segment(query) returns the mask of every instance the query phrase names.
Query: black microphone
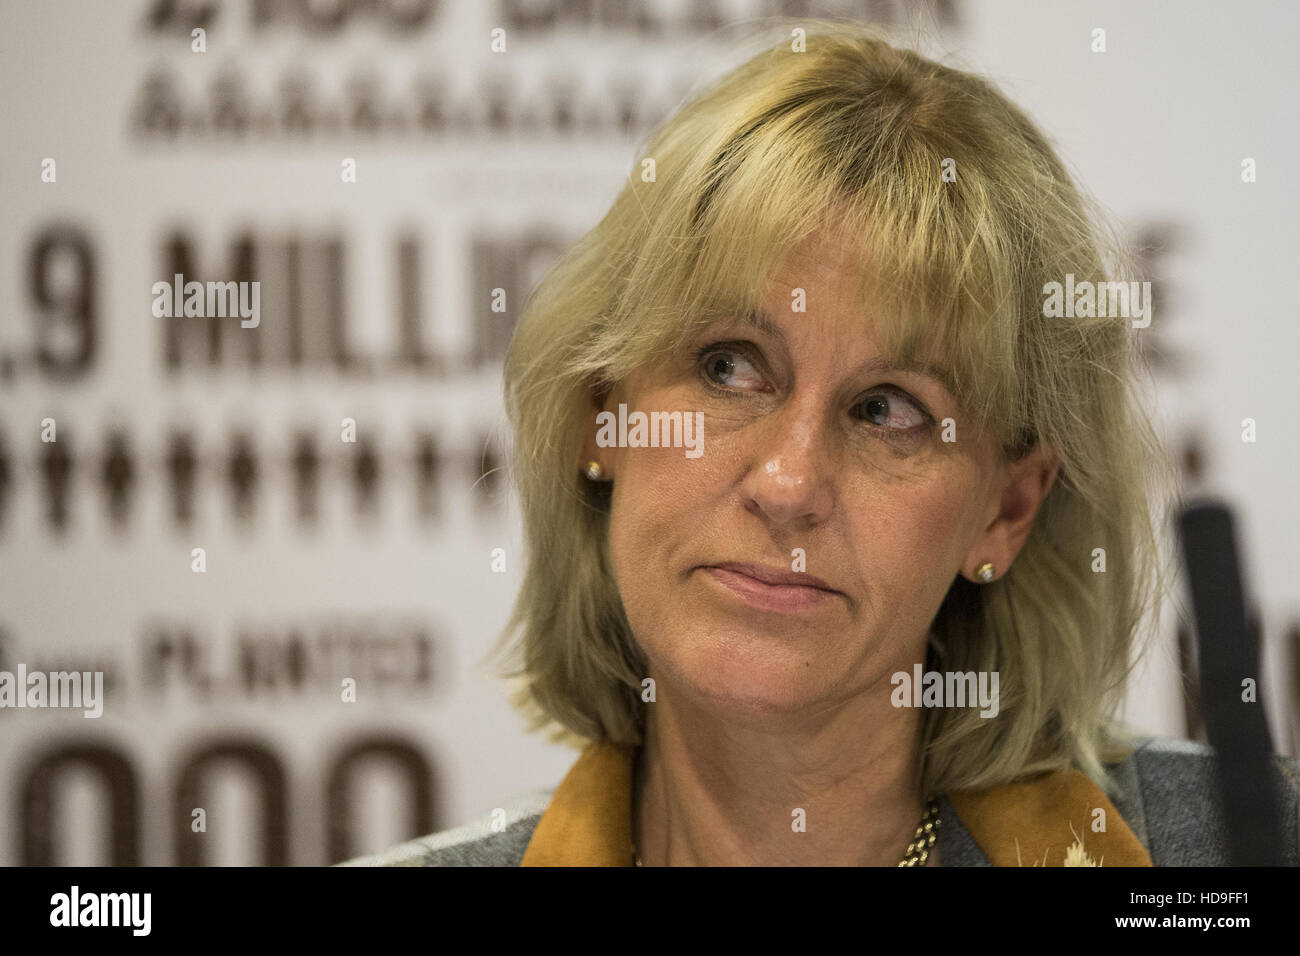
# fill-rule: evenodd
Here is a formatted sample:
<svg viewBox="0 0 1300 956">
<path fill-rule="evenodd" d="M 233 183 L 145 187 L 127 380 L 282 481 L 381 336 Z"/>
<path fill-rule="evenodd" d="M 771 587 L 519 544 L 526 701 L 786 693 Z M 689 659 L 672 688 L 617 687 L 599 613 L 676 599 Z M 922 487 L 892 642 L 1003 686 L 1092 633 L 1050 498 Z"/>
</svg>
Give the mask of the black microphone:
<svg viewBox="0 0 1300 956">
<path fill-rule="evenodd" d="M 1273 749 L 1265 715 L 1256 693 L 1253 701 L 1243 701 L 1243 680 L 1253 678 L 1258 693 L 1260 670 L 1258 617 L 1248 621 L 1232 516 L 1226 506 L 1211 500 L 1188 505 L 1179 515 L 1178 524 L 1195 617 L 1202 702 L 1208 739 L 1215 752 L 1220 797 L 1225 816 L 1232 865 L 1282 866 L 1279 802 L 1273 786 Z"/>
</svg>

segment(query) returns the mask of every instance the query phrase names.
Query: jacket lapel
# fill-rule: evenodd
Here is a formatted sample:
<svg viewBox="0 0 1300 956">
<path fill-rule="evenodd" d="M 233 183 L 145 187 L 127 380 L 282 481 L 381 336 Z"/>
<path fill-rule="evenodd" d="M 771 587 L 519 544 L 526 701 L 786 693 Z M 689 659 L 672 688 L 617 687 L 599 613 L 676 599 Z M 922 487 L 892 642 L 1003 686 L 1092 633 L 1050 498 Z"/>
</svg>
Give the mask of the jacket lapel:
<svg viewBox="0 0 1300 956">
<path fill-rule="evenodd" d="M 994 866 L 1064 865 L 1066 852 L 1078 834 L 1088 855 L 1102 866 L 1152 866 L 1150 856 L 1100 788 L 1078 770 L 1066 770 L 979 791 L 954 791 L 947 799 L 981 850 Z M 633 866 L 631 832 L 633 748 L 604 741 L 590 743 L 556 789 L 535 830 L 520 865 L 525 866 Z M 1105 819 L 1105 832 L 1092 832 L 1093 819 Z"/>
<path fill-rule="evenodd" d="M 1076 769 L 1046 773 L 1030 780 L 1001 785 L 979 791 L 953 791 L 947 799 L 977 844 L 994 866 L 1063 866 L 1067 851 L 1077 838 L 1090 858 L 1102 866 L 1153 866 L 1150 856 L 1109 799 L 1093 781 Z M 1093 832 L 1093 821 L 1104 822 L 1105 831 Z"/>
<path fill-rule="evenodd" d="M 630 748 L 602 741 L 589 744 L 555 791 L 534 832 L 521 862 L 521 866 L 633 866 L 633 851 L 631 839 L 631 795 L 632 753 Z"/>
</svg>

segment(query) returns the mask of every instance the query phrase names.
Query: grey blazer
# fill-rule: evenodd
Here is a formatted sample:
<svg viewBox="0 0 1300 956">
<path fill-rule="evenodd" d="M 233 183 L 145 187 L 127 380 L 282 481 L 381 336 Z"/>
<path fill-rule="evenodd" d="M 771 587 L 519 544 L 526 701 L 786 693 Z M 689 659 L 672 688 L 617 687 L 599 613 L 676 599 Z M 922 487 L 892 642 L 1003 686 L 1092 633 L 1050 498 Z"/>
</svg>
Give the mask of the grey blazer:
<svg viewBox="0 0 1300 956">
<path fill-rule="evenodd" d="M 1124 820 L 1149 853 L 1155 866 L 1230 866 L 1223 814 L 1217 794 L 1214 751 L 1205 745 L 1167 738 L 1143 737 L 1128 759 L 1107 769 L 1117 788 L 1111 799 Z M 460 827 L 416 839 L 374 855 L 359 857 L 336 865 L 345 866 L 520 866 L 526 848 L 555 788 L 528 792 L 505 804 L 504 828 L 493 829 L 491 814 Z M 1273 783 L 1281 804 L 1282 858 L 1287 865 L 1300 865 L 1300 765 L 1293 757 L 1273 756 Z M 938 840 L 942 866 L 991 866 L 946 799 L 940 798 L 941 815 L 945 822 Z"/>
</svg>

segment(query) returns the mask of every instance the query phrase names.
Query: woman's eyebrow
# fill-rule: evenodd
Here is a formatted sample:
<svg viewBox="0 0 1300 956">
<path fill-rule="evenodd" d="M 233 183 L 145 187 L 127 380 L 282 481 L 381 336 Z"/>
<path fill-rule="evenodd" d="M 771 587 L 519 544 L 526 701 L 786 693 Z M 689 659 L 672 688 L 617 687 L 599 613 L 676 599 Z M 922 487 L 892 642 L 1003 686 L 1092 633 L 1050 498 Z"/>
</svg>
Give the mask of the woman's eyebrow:
<svg viewBox="0 0 1300 956">
<path fill-rule="evenodd" d="M 930 378 L 939 384 L 953 397 L 957 394 L 952 376 L 943 368 L 918 362 L 901 367 L 893 364 L 882 358 L 878 357 L 867 362 L 861 367 L 861 371 L 874 374 L 879 373 L 901 372 L 915 374 Z"/>
<path fill-rule="evenodd" d="M 919 362 L 900 367 L 891 363 L 883 357 L 878 357 L 867 362 L 860 367 L 860 371 L 872 374 L 886 374 L 892 372 L 908 372 L 929 377 L 944 387 L 950 395 L 956 396 L 955 384 L 950 374 L 943 368 Z M 770 316 L 761 310 L 755 310 L 745 314 L 744 322 L 786 345 L 784 332 Z"/>
<path fill-rule="evenodd" d="M 783 330 L 764 312 L 760 310 L 754 310 L 744 315 L 744 321 L 773 338 L 785 343 L 785 336 Z"/>
</svg>

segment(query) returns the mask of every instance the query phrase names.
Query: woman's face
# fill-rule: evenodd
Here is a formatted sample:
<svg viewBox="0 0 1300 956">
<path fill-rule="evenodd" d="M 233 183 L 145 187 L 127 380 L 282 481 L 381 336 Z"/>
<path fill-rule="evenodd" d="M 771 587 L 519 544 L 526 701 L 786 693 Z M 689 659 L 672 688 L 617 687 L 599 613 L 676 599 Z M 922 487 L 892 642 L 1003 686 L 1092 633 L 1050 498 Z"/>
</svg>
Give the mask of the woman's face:
<svg viewBox="0 0 1300 956">
<path fill-rule="evenodd" d="M 600 461 L 614 482 L 609 541 L 613 566 L 629 623 L 655 674 L 728 711 L 767 715 L 818 711 L 876 686 L 888 694 L 890 675 L 921 659 L 929 626 L 955 577 L 991 560 L 1001 576 L 1018 550 L 1055 473 L 1035 456 L 1018 465 L 1002 464 L 989 434 L 977 435 L 942 383 L 923 373 L 873 368 L 878 352 L 853 304 L 853 277 L 839 268 L 834 249 L 813 242 L 788 258 L 764 297 L 761 327 L 740 317 L 717 323 L 664 360 L 633 375 L 606 397 L 607 411 L 702 413 L 702 454 L 689 458 L 682 447 L 600 447 L 589 436 L 585 456 Z M 791 311 L 794 289 L 805 290 L 806 312 Z M 944 418 L 955 420 L 955 442 L 942 440 Z"/>
</svg>

